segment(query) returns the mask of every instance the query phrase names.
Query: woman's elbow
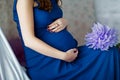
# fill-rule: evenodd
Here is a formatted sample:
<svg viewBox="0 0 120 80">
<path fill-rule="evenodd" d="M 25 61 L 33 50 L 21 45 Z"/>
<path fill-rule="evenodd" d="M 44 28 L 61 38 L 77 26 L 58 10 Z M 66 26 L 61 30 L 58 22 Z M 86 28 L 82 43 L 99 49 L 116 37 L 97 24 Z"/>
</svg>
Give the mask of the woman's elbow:
<svg viewBox="0 0 120 80">
<path fill-rule="evenodd" d="M 24 40 L 24 45 L 27 47 L 31 48 L 32 47 L 34 43 L 32 43 L 36 41 L 34 41 L 35 39 L 35 37 L 29 37 L 31 38 L 26 38 L 22 39 Z"/>
</svg>

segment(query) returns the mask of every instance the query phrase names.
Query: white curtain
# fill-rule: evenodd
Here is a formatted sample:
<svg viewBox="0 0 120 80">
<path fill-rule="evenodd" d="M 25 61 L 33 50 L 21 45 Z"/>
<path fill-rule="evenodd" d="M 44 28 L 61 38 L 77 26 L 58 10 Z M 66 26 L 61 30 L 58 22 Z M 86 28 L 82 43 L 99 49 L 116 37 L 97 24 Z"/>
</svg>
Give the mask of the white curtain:
<svg viewBox="0 0 120 80">
<path fill-rule="evenodd" d="M 19 63 L 16 58 L 12 50 L 5 37 L 0 27 L 0 80 L 30 80 L 27 75 L 24 69 Z"/>
</svg>

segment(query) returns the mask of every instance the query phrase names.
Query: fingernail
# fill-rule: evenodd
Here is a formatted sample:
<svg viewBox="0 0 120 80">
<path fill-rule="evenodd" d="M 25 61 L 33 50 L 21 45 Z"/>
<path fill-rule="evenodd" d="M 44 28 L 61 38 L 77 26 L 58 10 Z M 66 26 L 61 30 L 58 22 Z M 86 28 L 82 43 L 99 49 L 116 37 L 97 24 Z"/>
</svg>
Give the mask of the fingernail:
<svg viewBox="0 0 120 80">
<path fill-rule="evenodd" d="M 48 29 L 50 26 L 47 26 Z"/>
<path fill-rule="evenodd" d="M 73 52 L 76 53 L 76 51 Z"/>
</svg>

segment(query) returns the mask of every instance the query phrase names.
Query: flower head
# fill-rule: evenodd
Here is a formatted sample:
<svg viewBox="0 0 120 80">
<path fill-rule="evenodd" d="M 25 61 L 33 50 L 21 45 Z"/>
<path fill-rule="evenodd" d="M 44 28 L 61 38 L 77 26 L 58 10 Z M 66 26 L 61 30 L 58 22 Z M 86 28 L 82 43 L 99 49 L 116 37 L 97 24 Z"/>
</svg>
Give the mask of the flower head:
<svg viewBox="0 0 120 80">
<path fill-rule="evenodd" d="M 110 46 L 111 47 L 112 47 L 116 45 L 118 40 L 117 33 L 118 32 L 114 29 L 107 26 L 103 25 L 99 23 L 95 23 L 92 28 L 92 32 L 87 34 L 85 37 L 86 45 L 90 47 L 89 48 L 97 49 L 101 49 L 103 51 L 104 50 L 108 50 Z"/>
</svg>

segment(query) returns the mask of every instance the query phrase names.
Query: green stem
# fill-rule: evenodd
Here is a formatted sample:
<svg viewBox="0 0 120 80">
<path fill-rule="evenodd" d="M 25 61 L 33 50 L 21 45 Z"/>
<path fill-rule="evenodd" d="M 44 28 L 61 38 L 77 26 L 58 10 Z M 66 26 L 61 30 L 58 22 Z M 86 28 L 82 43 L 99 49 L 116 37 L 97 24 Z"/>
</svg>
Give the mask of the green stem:
<svg viewBox="0 0 120 80">
<path fill-rule="evenodd" d="M 118 43 L 117 46 L 118 47 L 120 48 L 120 43 Z"/>
</svg>

